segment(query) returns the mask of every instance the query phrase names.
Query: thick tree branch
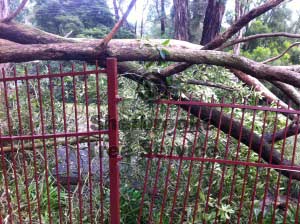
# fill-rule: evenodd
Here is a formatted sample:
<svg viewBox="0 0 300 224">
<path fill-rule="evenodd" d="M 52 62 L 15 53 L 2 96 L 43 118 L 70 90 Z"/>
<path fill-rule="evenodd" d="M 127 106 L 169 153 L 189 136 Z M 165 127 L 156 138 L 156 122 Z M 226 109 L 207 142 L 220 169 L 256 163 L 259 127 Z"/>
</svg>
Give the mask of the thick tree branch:
<svg viewBox="0 0 300 224">
<path fill-rule="evenodd" d="M 216 50 L 224 50 L 224 49 L 237 44 L 247 42 L 258 39 L 267 38 L 280 37 L 284 37 L 300 39 L 300 34 L 294 34 L 283 32 L 279 32 L 277 33 L 266 33 L 253 35 L 230 41 L 227 43 L 217 48 Z"/>
<path fill-rule="evenodd" d="M 176 63 L 169 66 L 160 72 L 160 73 L 163 77 L 167 77 L 171 76 L 175 74 L 177 74 L 185 70 L 191 66 L 191 64 L 186 63 L 182 62 L 184 63 Z"/>
<path fill-rule="evenodd" d="M 86 41 L 83 39 L 75 39 L 63 38 L 56 35 L 51 34 L 29 27 L 25 27 L 14 23 L 6 24 L 0 23 L 0 29 L 10 31 L 8 32 L 0 32 L 0 36 L 10 39 L 14 41 L 29 44 L 34 43 L 32 44 L 41 43 L 64 43 L 69 42 L 73 43 Z M 237 76 L 244 82 L 248 85 L 253 86 L 256 90 L 262 92 L 264 96 L 268 99 L 272 101 L 276 101 L 279 99 L 274 95 L 266 88 L 261 84 L 259 84 L 257 79 L 251 77 L 244 74 L 243 76 Z M 178 72 L 178 66 L 173 66 L 175 67 L 169 66 L 170 71 L 165 74 L 160 72 L 160 75 L 164 76 L 171 73 L 172 74 L 180 72 L 181 68 Z M 289 69 L 300 73 L 300 66 L 283 66 L 282 69 Z M 286 109 L 287 105 L 280 101 L 280 106 Z M 181 63 L 182 66 L 185 67 L 187 63 Z M 200 49 L 201 49 L 201 46 L 196 46 Z M 124 71 L 125 69 L 121 69 Z M 172 71 L 170 70 L 175 69 Z M 11 43 L 13 42 L 8 42 Z"/>
<path fill-rule="evenodd" d="M 286 103 L 281 100 L 267 88 L 257 79 L 246 74 L 240 71 L 231 68 L 231 72 L 243 82 L 254 89 L 256 91 L 261 93 L 265 98 L 271 102 L 278 102 L 279 107 L 281 108 L 288 109 L 289 107 Z M 298 105 L 300 105 L 300 94 L 298 90 L 292 86 L 291 85 L 276 81 L 270 82 L 276 86 L 276 87 L 280 89 L 291 99 Z M 295 120 L 296 116 L 289 116 L 290 118 Z"/>
<path fill-rule="evenodd" d="M 289 66 L 273 66 L 275 67 L 289 70 L 294 71 L 300 73 L 300 65 L 291 65 Z"/>
<path fill-rule="evenodd" d="M 151 40 L 145 44 L 138 40 L 113 40 L 108 44 L 108 48 L 104 50 L 99 49 L 97 42 L 68 43 L 62 44 L 51 44 L 19 45 L 2 46 L 0 49 L 0 63 L 13 62 L 24 62 L 36 60 L 74 60 L 91 61 L 104 59 L 108 56 L 115 57 L 120 61 L 162 61 L 164 60 L 178 62 L 186 62 L 192 64 L 204 64 L 215 65 L 230 68 L 234 68 L 259 79 L 279 81 L 290 84 L 296 87 L 300 87 L 300 73 L 259 63 L 243 57 L 223 52 L 197 49 L 200 46 L 182 41 L 171 41 L 170 46 L 166 47 L 162 45 L 163 40 Z M 159 48 L 169 52 L 162 60 Z"/>
<path fill-rule="evenodd" d="M 17 9 L 7 17 L 1 20 L 0 21 L 1 22 L 7 23 L 8 22 L 12 21 L 22 10 L 25 6 L 28 1 L 29 0 L 23 0 Z"/>
<path fill-rule="evenodd" d="M 58 43 L 71 43 L 82 42 L 83 40 L 84 39 L 79 39 L 65 38 L 54 34 L 48 33 L 36 28 L 29 26 L 21 24 L 10 22 L 12 23 L 0 23 L 0 38 L 3 39 L 9 40 L 17 43 L 24 44 L 37 44 Z"/>
<path fill-rule="evenodd" d="M 16 45 L 17 43 L 7 40 L 3 39 L 0 39 L 0 48 L 1 46 Z"/>
<path fill-rule="evenodd" d="M 298 105 L 300 105 L 300 92 L 295 88 L 291 85 L 276 81 L 271 81 L 271 83 L 284 92 L 289 98 L 293 100 L 293 102 L 297 104 Z M 265 64 L 276 60 L 280 58 L 286 54 L 289 50 L 295 46 L 296 46 L 300 45 L 300 42 L 296 42 L 292 44 L 287 48 L 287 49 L 277 56 L 273 57 L 262 62 L 263 63 Z"/>
</svg>

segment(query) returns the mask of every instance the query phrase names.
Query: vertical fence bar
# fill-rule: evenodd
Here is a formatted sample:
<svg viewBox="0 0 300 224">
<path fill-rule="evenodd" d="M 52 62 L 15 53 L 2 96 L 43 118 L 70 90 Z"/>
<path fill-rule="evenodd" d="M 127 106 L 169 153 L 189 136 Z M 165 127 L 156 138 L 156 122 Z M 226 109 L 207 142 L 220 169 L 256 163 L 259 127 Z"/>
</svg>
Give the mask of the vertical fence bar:
<svg viewBox="0 0 300 224">
<path fill-rule="evenodd" d="M 117 104 L 119 100 L 117 96 L 118 91 L 117 72 L 117 60 L 114 58 L 107 58 L 107 73 L 108 103 L 109 125 L 109 166 L 110 188 L 110 224 L 120 224 L 120 190 L 119 165 L 118 163 L 120 159 L 119 152 L 119 139 L 118 128 L 119 130 Z"/>
</svg>

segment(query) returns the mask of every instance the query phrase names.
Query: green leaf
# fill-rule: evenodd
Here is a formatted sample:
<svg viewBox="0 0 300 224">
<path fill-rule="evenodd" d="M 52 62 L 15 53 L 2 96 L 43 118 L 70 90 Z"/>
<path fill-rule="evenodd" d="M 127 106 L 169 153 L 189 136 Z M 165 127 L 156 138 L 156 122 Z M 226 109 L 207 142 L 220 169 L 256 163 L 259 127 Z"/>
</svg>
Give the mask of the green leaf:
<svg viewBox="0 0 300 224">
<path fill-rule="evenodd" d="M 162 44 L 164 46 L 168 46 L 170 42 L 170 39 L 165 40 Z"/>
</svg>

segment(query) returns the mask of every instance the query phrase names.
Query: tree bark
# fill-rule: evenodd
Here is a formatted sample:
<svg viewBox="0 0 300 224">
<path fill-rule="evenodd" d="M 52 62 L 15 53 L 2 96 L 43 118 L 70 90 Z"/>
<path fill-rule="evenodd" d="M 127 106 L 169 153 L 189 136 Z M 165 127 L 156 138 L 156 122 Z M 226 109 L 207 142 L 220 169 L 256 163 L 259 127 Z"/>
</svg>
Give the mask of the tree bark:
<svg viewBox="0 0 300 224">
<path fill-rule="evenodd" d="M 160 17 L 161 27 L 161 36 L 164 36 L 165 32 L 165 21 L 166 17 L 165 8 L 165 0 L 161 0 L 161 13 Z"/>
<path fill-rule="evenodd" d="M 202 45 L 206 45 L 208 43 L 212 40 L 219 34 L 223 17 L 225 10 L 225 1 L 213 0 L 209 0 L 207 5 L 205 17 L 204 22 L 202 37 L 200 44 Z"/>
<path fill-rule="evenodd" d="M 98 40 L 94 41 L 78 43 L 39 44 L 30 45 L 13 44 L 0 46 L 0 63 L 15 62 L 26 62 L 36 60 L 78 60 L 87 61 L 102 60 L 107 57 L 115 57 L 120 61 L 162 61 L 185 62 L 192 64 L 202 64 L 215 65 L 230 68 L 234 68 L 259 79 L 279 81 L 290 84 L 296 87 L 300 87 L 300 73 L 256 62 L 241 56 L 234 55 L 223 52 L 208 50 L 202 50 L 201 46 L 182 41 L 174 40 L 170 41 L 170 46 L 162 46 L 163 40 L 150 40 L 144 43 L 139 40 L 121 40 L 114 39 L 109 43 L 107 48 L 103 49 L 100 46 L 101 41 Z M 161 52 L 163 50 L 168 53 L 162 59 Z"/>
<path fill-rule="evenodd" d="M 174 7 L 175 13 L 174 21 L 175 33 L 175 39 L 188 41 L 187 40 L 189 39 L 188 30 L 188 22 L 189 18 L 188 13 L 188 0 L 173 0 Z"/>
<path fill-rule="evenodd" d="M 242 14 L 243 16 L 243 4 L 241 4 L 240 0 L 235 0 L 235 21 L 237 21 L 241 16 Z M 241 44 L 236 44 L 238 45 L 234 45 L 234 53 L 237 55 L 241 54 L 240 53 L 240 48 Z M 243 34 L 242 30 L 240 30 L 237 35 L 238 40 L 239 39 L 242 38 Z"/>
</svg>

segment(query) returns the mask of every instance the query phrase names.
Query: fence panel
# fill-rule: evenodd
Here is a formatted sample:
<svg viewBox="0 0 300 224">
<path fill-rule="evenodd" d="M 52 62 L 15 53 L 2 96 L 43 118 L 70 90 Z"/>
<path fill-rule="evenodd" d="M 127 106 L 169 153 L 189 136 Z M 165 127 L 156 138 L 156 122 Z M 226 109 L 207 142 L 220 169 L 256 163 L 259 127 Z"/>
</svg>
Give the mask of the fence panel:
<svg viewBox="0 0 300 224">
<path fill-rule="evenodd" d="M 217 102 L 213 99 L 196 101 L 173 96 L 173 100 L 163 99 L 157 101 L 153 126 L 148 130 L 142 130 L 143 140 L 139 148 L 144 148 L 144 152 L 139 151 L 137 156 L 125 155 L 119 172 L 119 131 L 117 105 L 119 101 L 117 85 L 117 65 L 115 59 L 107 59 L 106 69 L 83 64 L 80 69 L 73 64 L 18 68 L 12 72 L 14 76 L 7 76 L 3 71 L 0 80 L 0 161 L 0 223 L 175 223 L 299 223 L 300 185 L 300 160 L 298 146 L 299 119 L 300 111 L 292 109 L 282 109 L 276 104 L 265 103 L 250 99 L 246 101 Z"/>
<path fill-rule="evenodd" d="M 143 191 L 141 196 L 139 214 L 137 219 L 138 223 L 298 223 L 299 217 L 299 186 L 299 157 L 298 136 L 299 128 L 298 124 L 300 111 L 289 109 L 281 109 L 277 105 L 251 106 L 246 102 L 240 104 L 233 101 L 229 103 L 202 100 L 201 101 L 173 100 L 168 99 L 157 101 L 157 112 L 153 127 L 149 133 L 151 140 L 144 156 L 146 160 L 145 167 Z"/>
<path fill-rule="evenodd" d="M 0 223 L 106 223 L 110 220 L 114 223 L 118 223 L 119 210 L 112 210 L 111 216 L 109 211 L 110 207 L 116 208 L 119 204 L 118 185 L 115 180 L 118 176 L 118 125 L 116 109 L 117 99 L 117 64 L 115 59 L 106 59 L 106 69 L 101 69 L 97 64 L 93 66 L 83 64 L 81 68 L 76 64 L 67 63 L 58 65 L 54 64 L 46 66 L 30 66 L 23 68 L 18 67 L 14 69 L 13 76 L 8 76 L 2 70 L 0 114 L 1 123 L 0 136 L 1 145 L 0 208 Z M 109 192 L 114 193 L 111 207 Z M 108 187 L 111 178 L 114 185 Z M 111 153 L 107 154 L 108 148 L 110 148 Z"/>
</svg>

